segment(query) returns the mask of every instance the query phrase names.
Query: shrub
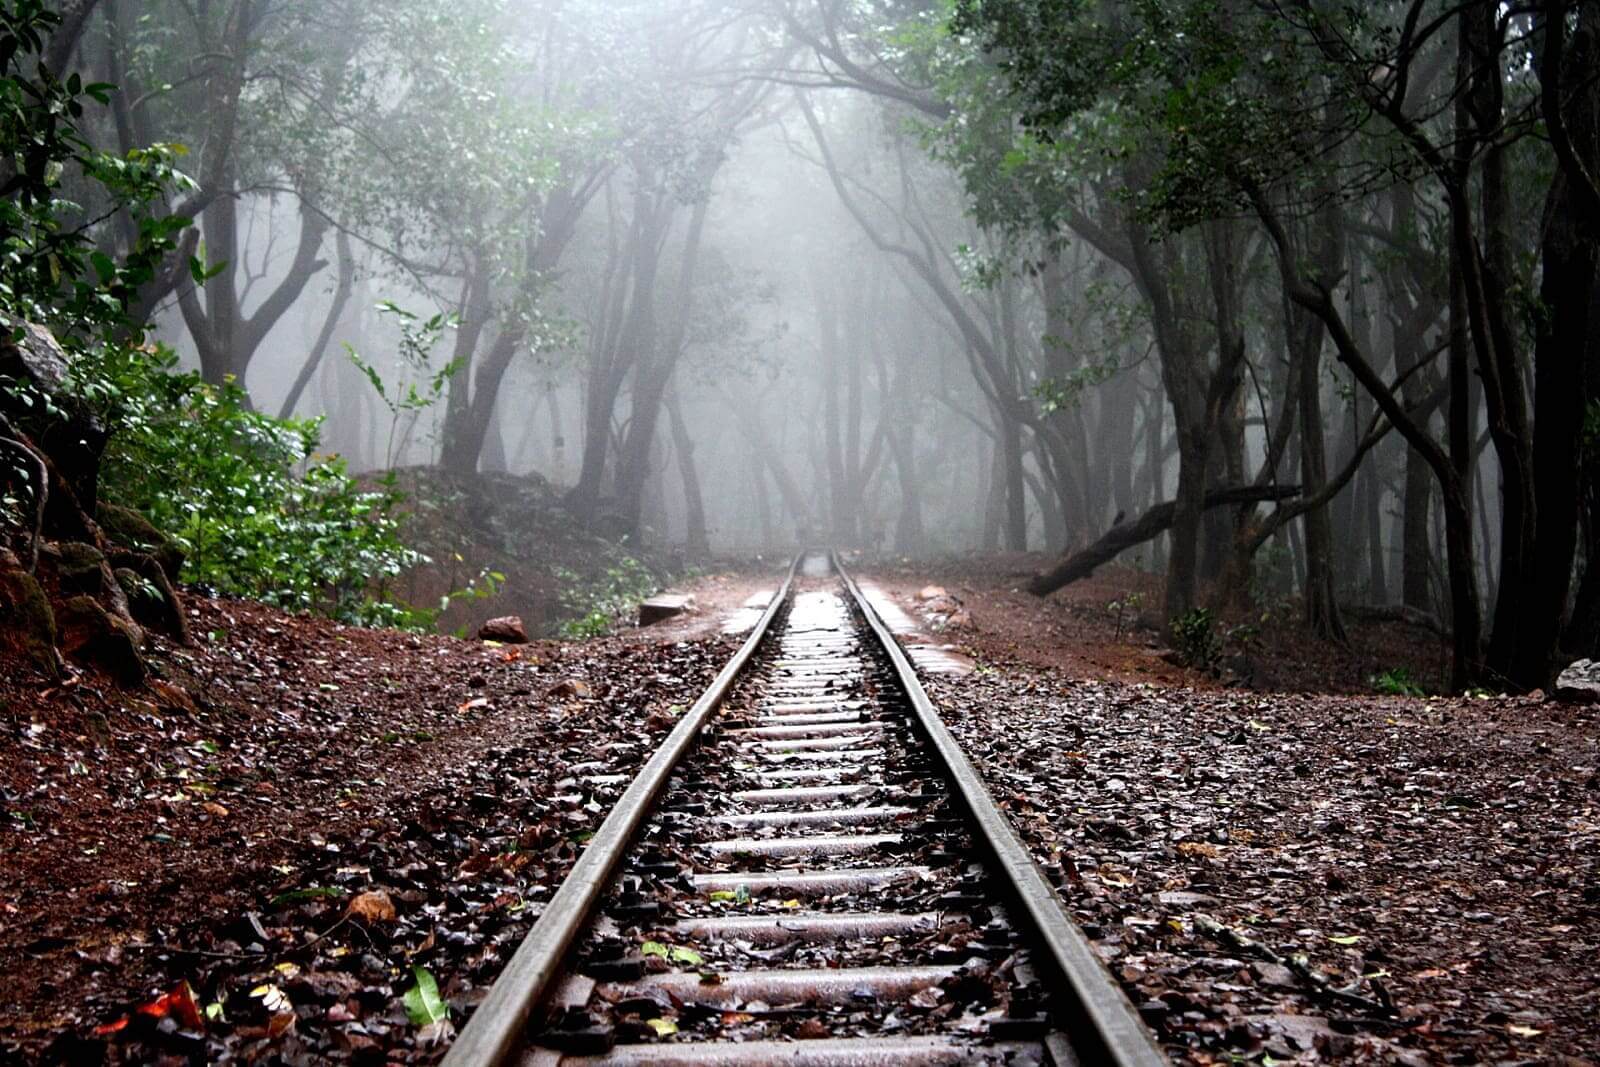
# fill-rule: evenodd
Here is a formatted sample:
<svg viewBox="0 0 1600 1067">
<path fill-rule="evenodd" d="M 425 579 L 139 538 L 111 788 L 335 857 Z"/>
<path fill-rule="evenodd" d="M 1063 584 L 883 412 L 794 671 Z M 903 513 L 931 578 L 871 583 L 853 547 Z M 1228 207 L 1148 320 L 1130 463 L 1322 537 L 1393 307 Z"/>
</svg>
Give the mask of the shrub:
<svg viewBox="0 0 1600 1067">
<path fill-rule="evenodd" d="M 1402 666 L 1389 669 L 1373 676 L 1369 681 L 1377 692 L 1391 696 L 1423 697 L 1427 695 L 1425 688 L 1411 673 L 1408 669 Z"/>
<path fill-rule="evenodd" d="M 1170 625 L 1175 648 L 1184 664 L 1195 669 L 1211 671 L 1217 668 L 1222 657 L 1223 643 L 1212 612 L 1204 608 L 1194 608 L 1172 620 Z"/>
<path fill-rule="evenodd" d="M 391 482 L 372 492 L 359 487 L 340 458 L 317 455 L 320 420 L 279 420 L 252 410 L 243 391 L 231 384 L 217 389 L 175 369 L 176 359 L 168 349 L 111 349 L 78 361 L 75 391 L 96 406 L 116 428 L 102 466 L 101 491 L 109 500 L 140 510 L 186 551 L 185 579 L 224 594 L 254 598 L 290 610 L 315 611 L 349 623 L 416 627 L 428 623 L 426 616 L 392 600 L 386 582 L 426 558 L 403 543 L 396 509 L 403 497 Z"/>
<path fill-rule="evenodd" d="M 559 628 L 563 637 L 573 638 L 600 636 L 608 632 L 617 620 L 631 610 L 638 601 L 651 595 L 659 587 L 656 578 L 645 565 L 633 557 L 623 554 L 596 579 L 587 580 L 582 576 L 564 568 L 556 568 L 554 574 L 563 587 L 563 606 L 572 617 Z"/>
</svg>

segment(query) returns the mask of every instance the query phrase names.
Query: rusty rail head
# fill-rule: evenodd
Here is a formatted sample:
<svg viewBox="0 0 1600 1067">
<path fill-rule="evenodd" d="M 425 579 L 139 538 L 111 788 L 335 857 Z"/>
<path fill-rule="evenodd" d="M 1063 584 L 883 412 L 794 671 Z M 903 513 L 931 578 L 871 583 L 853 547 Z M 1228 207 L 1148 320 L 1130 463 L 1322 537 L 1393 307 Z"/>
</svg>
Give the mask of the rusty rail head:
<svg viewBox="0 0 1600 1067">
<path fill-rule="evenodd" d="M 611 811 L 442 1061 L 444 1067 L 489 1067 L 507 1062 L 521 1044 L 523 1031 L 626 852 L 629 845 L 678 763 L 694 742 L 760 644 L 788 597 L 803 556 L 796 556 L 781 587 L 745 642 L 648 760 Z"/>
<path fill-rule="evenodd" d="M 1017 898 L 1041 936 L 1047 953 L 1070 990 L 1074 1028 L 1067 1035 L 1080 1063 L 1126 1067 L 1167 1067 L 1168 1062 L 1128 999 L 1109 974 L 1005 815 L 998 809 L 982 779 L 943 722 L 919 680 L 912 663 L 835 554 L 832 565 L 888 658 L 925 734 Z"/>
</svg>

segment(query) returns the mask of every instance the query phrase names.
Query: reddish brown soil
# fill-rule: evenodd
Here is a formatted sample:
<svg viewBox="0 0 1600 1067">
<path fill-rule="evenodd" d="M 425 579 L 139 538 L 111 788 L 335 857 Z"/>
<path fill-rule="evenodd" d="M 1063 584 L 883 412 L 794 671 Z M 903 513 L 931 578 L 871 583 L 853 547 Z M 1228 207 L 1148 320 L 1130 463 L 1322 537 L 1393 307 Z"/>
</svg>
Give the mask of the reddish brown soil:
<svg viewBox="0 0 1600 1067">
<path fill-rule="evenodd" d="M 1162 684 L 1216 686 L 1220 680 L 1215 674 L 1179 667 L 1162 658 L 1170 650 L 1161 632 L 1162 579 L 1130 568 L 1111 566 L 1044 599 L 1025 592 L 1028 580 L 1052 561 L 1040 554 L 998 556 L 970 557 L 927 563 L 864 566 L 865 572 L 917 618 L 918 591 L 937 584 L 961 601 L 972 624 L 951 629 L 943 637 L 966 647 L 981 660 L 1014 661 L 1082 677 Z M 1223 646 L 1226 677 L 1263 691 L 1371 694 L 1373 676 L 1402 666 L 1426 688 L 1439 686 L 1448 664 L 1437 637 L 1417 627 L 1394 623 L 1349 623 L 1350 642 L 1346 647 L 1320 639 L 1304 629 L 1295 604 L 1283 603 L 1227 614 L 1218 624 L 1219 634 L 1233 633 Z"/>
<path fill-rule="evenodd" d="M 446 999 L 470 1000 L 497 970 L 621 788 L 583 784 L 572 772 L 628 775 L 730 653 L 725 641 L 671 644 L 623 639 L 511 649 L 455 640 L 351 629 L 243 603 L 192 602 L 200 649 L 161 648 L 153 658 L 177 687 L 124 694 L 86 675 L 71 686 L 47 687 L 12 661 L 0 665 L 0 792 L 6 860 L 0 867 L 0 1059 L 143 1060 L 157 1055 L 282 1055 L 292 1059 L 432 1057 L 401 1006 L 416 965 L 429 969 Z M 110 1036 L 92 1032 L 184 981 L 199 1008 L 219 1004 L 200 1045 L 145 1014 Z M 394 920 L 343 919 L 352 899 L 381 889 L 397 909 Z M 285 997 L 250 994 L 268 984 Z"/>
<path fill-rule="evenodd" d="M 194 601 L 198 649 L 161 648 L 153 658 L 173 687 L 124 694 L 88 676 L 54 689 L 8 660 L 0 668 L 0 1061 L 137 1062 L 231 1058 L 296 1063 L 435 1060 L 450 1028 L 414 1026 L 402 999 L 426 971 L 457 1018 L 480 997 L 622 788 L 589 775 L 628 775 L 730 653 L 720 620 L 756 589 L 777 586 L 777 567 L 686 584 L 701 600 L 697 615 L 599 642 L 507 648 L 353 629 L 237 603 Z M 1600 947 L 1600 727 L 1593 712 L 1528 701 L 1431 701 L 1248 692 L 1163 661 L 1155 628 L 1121 629 L 1106 605 L 1134 590 L 1155 606 L 1160 592 L 1146 576 L 1113 569 L 1046 602 L 1016 591 L 1042 560 L 1010 557 L 875 572 L 917 618 L 916 591 L 937 583 L 962 600 L 970 620 L 940 635 L 970 650 L 983 670 L 929 686 L 1130 993 L 1182 1062 L 1591 1062 L 1600 1058 L 1595 956 Z M 1420 679 L 1437 676 L 1434 639 L 1401 627 L 1362 628 L 1344 651 L 1271 619 L 1248 653 L 1257 686 L 1369 695 L 1372 673 L 1404 664 Z M 1240 932 L 1284 964 L 1220 931 Z"/>
</svg>

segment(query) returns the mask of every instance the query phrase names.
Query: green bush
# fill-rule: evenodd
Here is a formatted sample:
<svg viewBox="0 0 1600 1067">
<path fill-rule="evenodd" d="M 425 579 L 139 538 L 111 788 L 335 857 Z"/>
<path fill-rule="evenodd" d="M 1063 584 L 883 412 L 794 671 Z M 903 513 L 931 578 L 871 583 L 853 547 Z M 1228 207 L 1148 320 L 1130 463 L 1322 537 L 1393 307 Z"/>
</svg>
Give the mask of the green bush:
<svg viewBox="0 0 1600 1067">
<path fill-rule="evenodd" d="M 177 372 L 171 351 L 108 348 L 76 363 L 75 391 L 93 404 L 116 429 L 104 459 L 101 482 L 104 497 L 138 510 L 181 545 L 186 554 L 184 579 L 224 594 L 252 598 L 290 610 L 318 612 L 355 625 L 426 626 L 428 615 L 395 602 L 387 593 L 387 582 L 426 558 L 403 543 L 396 509 L 404 497 L 390 483 L 374 491 L 360 488 L 340 458 L 316 454 L 321 420 L 279 420 L 252 410 L 237 386 L 211 387 L 192 373 Z"/>
<path fill-rule="evenodd" d="M 1170 625 L 1175 648 L 1184 664 L 1199 670 L 1215 670 L 1220 662 L 1223 650 L 1223 642 L 1212 613 L 1204 608 L 1194 608 L 1182 615 L 1174 618 Z"/>
<path fill-rule="evenodd" d="M 583 638 L 601 636 L 608 632 L 617 620 L 632 610 L 636 603 L 654 593 L 658 587 L 657 579 L 643 563 L 628 555 L 622 555 L 596 579 L 590 579 L 564 568 L 554 568 L 554 574 L 563 587 L 563 606 L 571 618 L 560 626 L 561 635 L 568 638 Z"/>
<path fill-rule="evenodd" d="M 1425 688 L 1406 667 L 1395 667 L 1373 676 L 1370 681 L 1376 691 L 1385 695 L 1412 697 L 1423 697 L 1427 695 Z"/>
</svg>

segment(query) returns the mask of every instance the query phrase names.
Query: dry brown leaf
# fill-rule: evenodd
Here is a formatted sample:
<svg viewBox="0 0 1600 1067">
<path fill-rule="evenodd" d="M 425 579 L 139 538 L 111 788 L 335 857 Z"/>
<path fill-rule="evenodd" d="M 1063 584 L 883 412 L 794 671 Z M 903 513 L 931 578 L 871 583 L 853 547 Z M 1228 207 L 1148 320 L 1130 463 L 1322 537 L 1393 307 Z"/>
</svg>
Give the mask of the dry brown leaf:
<svg viewBox="0 0 1600 1067">
<path fill-rule="evenodd" d="M 381 889 L 363 893 L 355 897 L 348 906 L 347 915 L 367 923 L 383 923 L 392 922 L 397 919 L 397 910 L 387 893 Z"/>
</svg>

